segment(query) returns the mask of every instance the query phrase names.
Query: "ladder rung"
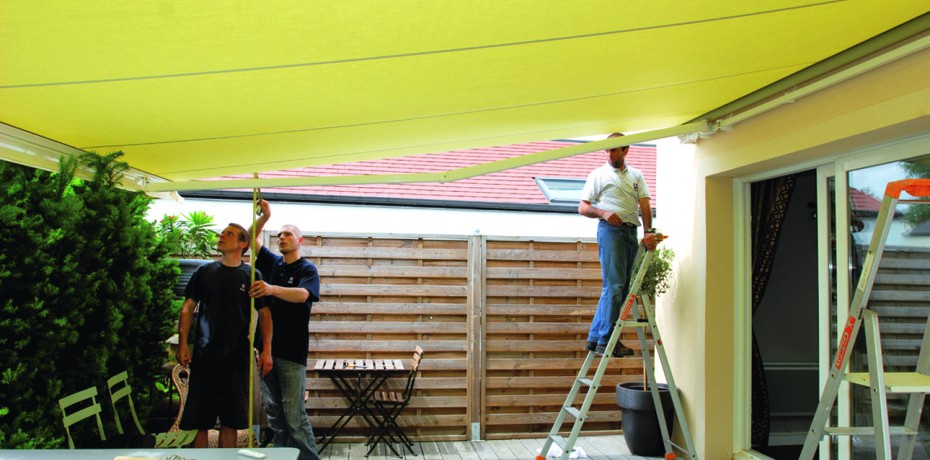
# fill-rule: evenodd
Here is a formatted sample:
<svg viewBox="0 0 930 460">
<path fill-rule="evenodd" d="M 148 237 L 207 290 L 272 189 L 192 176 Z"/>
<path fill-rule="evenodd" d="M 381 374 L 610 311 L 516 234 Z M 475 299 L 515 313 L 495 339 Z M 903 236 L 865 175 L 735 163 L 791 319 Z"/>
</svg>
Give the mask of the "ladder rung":
<svg viewBox="0 0 930 460">
<path fill-rule="evenodd" d="M 623 326 L 624 328 L 629 327 L 635 327 L 644 328 L 648 327 L 648 323 L 644 322 L 632 321 L 619 321 Z"/>
<path fill-rule="evenodd" d="M 832 436 L 872 435 L 875 434 L 875 427 L 826 427 L 824 432 Z M 919 433 L 914 430 L 909 430 L 902 426 L 893 426 L 889 428 L 889 435 L 915 435 Z"/>
<path fill-rule="evenodd" d="M 665 441 L 665 442 L 675 449 L 676 449 L 681 452 L 688 452 L 687 449 L 675 443 L 670 439 L 669 439 Z"/>
<path fill-rule="evenodd" d="M 588 414 L 589 408 L 599 387 L 610 353 L 599 354 L 596 350 L 590 350 L 566 400 L 560 411 L 544 445 L 550 448 L 553 443 L 562 448 L 562 458 L 567 458 Z M 615 328 L 607 349 L 613 350 L 616 345 L 624 327 L 638 328 L 637 333 L 640 341 L 654 345 L 663 358 L 662 369 L 671 381 L 671 372 L 664 357 L 664 349 L 658 340 L 645 340 L 642 331 L 652 331 L 652 336 L 658 336 L 658 326 L 654 323 L 653 312 L 648 302 L 644 302 L 642 311 L 632 303 L 624 306 L 636 309 L 631 319 L 615 321 Z M 635 273 L 631 278 L 633 295 L 638 296 L 642 280 L 655 252 L 647 250 L 644 244 L 640 244 L 636 259 L 641 262 L 637 267 Z M 686 458 L 697 459 L 686 420 L 678 413 L 681 429 L 688 448 L 684 448 L 668 440 L 663 441 L 667 444 L 666 450 L 677 449 L 687 454 Z M 571 436 L 567 439 L 558 435 L 567 414 L 573 416 L 575 421 Z M 583 404 L 580 409 L 571 406 L 582 384 L 589 387 Z M 597 373 L 592 377 L 587 377 L 591 365 L 599 356 L 600 362 Z M 659 354 L 654 354 L 645 349 L 642 351 L 644 360 L 652 359 Z M 548 456 L 548 452 L 541 452 L 536 458 Z M 635 318 L 642 312 L 646 318 Z M 675 391 L 673 380 L 669 386 Z M 679 400 L 675 399 L 676 406 L 680 406 Z M 629 302 L 633 302 L 633 297 L 629 297 Z M 648 361 L 643 364 L 648 366 Z"/>
<path fill-rule="evenodd" d="M 549 437 L 553 442 L 555 444 L 561 448 L 564 452 L 564 450 L 567 444 L 567 440 L 563 437 L 559 435 L 550 435 Z"/>
<path fill-rule="evenodd" d="M 563 407 L 562 409 L 573 416 L 577 419 L 581 418 L 581 414 L 579 410 L 574 408 L 575 407 Z"/>
<path fill-rule="evenodd" d="M 910 186 L 910 182 L 900 181 L 889 183 L 874 225 L 874 230 L 858 281 L 855 295 L 849 305 L 842 341 L 836 353 L 830 378 L 821 393 L 820 400 L 798 460 L 812 460 L 825 433 L 831 436 L 874 436 L 876 448 L 876 457 L 890 457 L 890 435 L 906 435 L 909 439 L 901 444 L 898 458 L 911 458 L 914 448 L 915 429 L 905 426 L 888 426 L 887 393 L 911 393 L 907 415 L 908 425 L 917 425 L 921 408 L 915 403 L 924 401 L 924 394 L 930 392 L 930 377 L 914 372 L 885 373 L 883 365 L 881 330 L 876 312 L 868 308 L 868 301 L 874 297 L 873 284 L 877 277 L 881 256 L 888 238 L 901 190 Z M 827 426 L 843 380 L 870 388 L 873 420 L 876 426 Z M 850 365 L 848 352 L 854 351 L 860 326 L 864 329 L 868 359 L 866 363 L 871 372 L 847 372 Z M 927 372 L 928 332 L 925 328 L 917 369 Z M 841 315 L 833 327 L 838 333 L 844 324 Z M 930 185 L 930 180 L 917 180 L 925 184 Z M 871 381 L 871 375 L 876 375 L 876 381 Z"/>
<path fill-rule="evenodd" d="M 886 391 L 889 393 L 930 393 L 930 376 L 925 375 L 915 372 L 885 372 L 884 376 Z M 849 382 L 863 386 L 870 387 L 870 377 L 869 373 L 856 372 L 858 373 L 847 373 L 846 378 Z"/>
</svg>

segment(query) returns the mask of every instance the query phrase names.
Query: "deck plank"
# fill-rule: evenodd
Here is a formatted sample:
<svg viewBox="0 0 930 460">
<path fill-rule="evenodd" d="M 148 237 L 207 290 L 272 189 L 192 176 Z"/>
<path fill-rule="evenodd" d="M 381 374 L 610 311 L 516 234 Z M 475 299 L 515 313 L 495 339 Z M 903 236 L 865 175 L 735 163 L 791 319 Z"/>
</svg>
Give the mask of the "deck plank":
<svg viewBox="0 0 930 460">
<path fill-rule="evenodd" d="M 372 452 L 370 456 L 367 457 L 368 460 L 386 460 L 392 458 L 396 459 L 389 450 L 384 443 L 379 443 Z M 367 446 L 361 445 L 367 452 Z M 355 451 L 354 447 L 352 451 Z"/>
<path fill-rule="evenodd" d="M 528 445 L 523 443 L 522 440 L 507 440 L 505 442 L 513 453 L 516 459 L 534 459 L 536 454 L 535 450 L 536 448 L 531 449 Z"/>
<path fill-rule="evenodd" d="M 354 443 L 350 445 L 349 454 L 346 458 L 351 459 L 365 459 L 368 451 L 368 447 L 363 443 Z"/>
<path fill-rule="evenodd" d="M 537 454 L 536 450 L 541 448 L 545 442 L 542 438 L 475 441 L 431 441 L 415 442 L 414 451 L 417 455 L 412 455 L 399 444 L 395 447 L 404 457 L 397 457 L 384 445 L 379 444 L 371 456 L 366 459 L 367 447 L 364 443 L 335 443 L 323 452 L 322 459 L 329 460 L 363 459 L 370 460 L 449 460 L 533 460 Z M 659 460 L 659 457 L 645 457 L 632 455 L 621 435 L 579 437 L 575 445 L 584 450 L 590 460 Z"/>
<path fill-rule="evenodd" d="M 329 445 L 323 453 L 328 458 L 338 458 L 343 459 L 348 458 L 351 446 L 351 444 L 347 443 L 334 443 Z"/>
<path fill-rule="evenodd" d="M 442 460 L 442 456 L 440 452 L 439 448 L 436 442 L 420 442 L 421 452 L 424 460 Z"/>
<path fill-rule="evenodd" d="M 506 440 L 493 440 L 488 442 L 489 444 L 496 453 L 500 460 L 515 460 L 518 458 L 514 452 L 512 452 Z"/>
<path fill-rule="evenodd" d="M 471 460 L 481 460 L 480 456 L 475 450 L 471 443 L 466 441 L 455 441 L 451 443 L 455 447 L 462 459 Z"/>
<path fill-rule="evenodd" d="M 439 442 L 437 444 L 443 460 L 461 460 L 463 459 L 455 445 L 451 442 Z"/>
<path fill-rule="evenodd" d="M 609 449 L 603 439 L 608 437 L 604 436 L 593 441 L 589 439 L 579 438 L 575 444 L 575 448 L 579 448 L 592 460 L 620 460 L 619 453 L 617 457 L 609 455 Z"/>
<path fill-rule="evenodd" d="M 530 438 L 526 439 L 521 439 L 519 440 L 523 445 L 527 455 L 521 458 L 526 459 L 534 459 L 537 454 L 537 450 L 541 450 L 543 446 L 544 442 L 544 438 Z"/>
<path fill-rule="evenodd" d="M 599 443 L 603 442 L 603 446 L 602 450 L 609 453 L 609 459 L 627 460 L 637 458 L 644 458 L 637 456 L 632 456 L 626 443 L 622 435 L 617 435 L 613 436 L 608 436 L 598 437 L 595 441 Z"/>
<path fill-rule="evenodd" d="M 480 459 L 485 460 L 500 460 L 500 459 L 494 449 L 489 445 L 487 441 L 471 441 L 470 443 L 472 447 L 475 451 Z"/>
</svg>

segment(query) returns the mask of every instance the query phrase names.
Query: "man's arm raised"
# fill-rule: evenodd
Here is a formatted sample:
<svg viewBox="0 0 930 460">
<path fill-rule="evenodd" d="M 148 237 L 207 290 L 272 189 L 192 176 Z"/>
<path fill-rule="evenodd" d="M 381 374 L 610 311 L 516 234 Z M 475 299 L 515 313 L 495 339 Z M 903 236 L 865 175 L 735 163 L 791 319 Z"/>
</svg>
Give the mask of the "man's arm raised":
<svg viewBox="0 0 930 460">
<path fill-rule="evenodd" d="M 270 205 L 267 201 L 262 199 L 258 202 L 261 210 L 261 214 L 255 220 L 254 228 L 250 228 L 250 234 L 254 236 L 255 248 L 253 248 L 256 253 L 262 248 L 262 238 L 259 237 L 259 233 L 263 231 L 265 225 L 271 217 Z"/>
</svg>

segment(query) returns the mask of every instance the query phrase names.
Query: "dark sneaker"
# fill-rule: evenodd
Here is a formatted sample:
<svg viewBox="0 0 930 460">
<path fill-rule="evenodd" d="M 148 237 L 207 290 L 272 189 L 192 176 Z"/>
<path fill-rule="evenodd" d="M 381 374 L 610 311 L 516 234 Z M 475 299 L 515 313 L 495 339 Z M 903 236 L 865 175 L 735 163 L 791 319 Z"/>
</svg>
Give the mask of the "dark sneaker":
<svg viewBox="0 0 930 460">
<path fill-rule="evenodd" d="M 611 356 L 616 358 L 620 358 L 633 355 L 635 350 L 630 349 L 619 343 L 617 343 L 615 347 Z M 595 351 L 595 353 L 603 355 L 606 350 L 606 345 L 598 345 Z"/>
<path fill-rule="evenodd" d="M 595 351 L 597 347 L 597 342 L 595 341 L 587 341 L 585 348 L 585 350 L 590 351 Z"/>
</svg>

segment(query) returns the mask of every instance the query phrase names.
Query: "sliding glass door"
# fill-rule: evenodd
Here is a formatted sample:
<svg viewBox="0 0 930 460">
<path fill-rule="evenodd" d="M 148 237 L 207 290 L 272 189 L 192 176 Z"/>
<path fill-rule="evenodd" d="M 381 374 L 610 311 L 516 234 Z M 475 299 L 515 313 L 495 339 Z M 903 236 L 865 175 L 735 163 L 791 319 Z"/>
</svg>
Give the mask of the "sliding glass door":
<svg viewBox="0 0 930 460">
<path fill-rule="evenodd" d="M 740 384 L 736 402 L 741 412 L 737 445 L 749 446 L 774 458 L 796 458 L 810 425 L 837 349 L 837 317 L 845 321 L 887 182 L 913 177 L 930 177 L 930 134 L 845 154 L 828 162 L 736 179 L 738 268 L 736 297 L 741 308 L 737 311 L 737 378 Z M 879 316 L 886 371 L 913 371 L 930 308 L 930 206 L 899 205 L 868 304 Z M 832 410 L 831 425 L 872 426 L 871 401 L 867 390 L 843 385 Z M 872 436 L 824 438 L 819 458 L 862 459 L 875 458 Z M 850 354 L 851 371 L 865 371 L 865 338 L 861 335 Z M 760 184 L 781 182 L 791 175 L 791 193 L 780 202 Z M 905 405 L 902 399 L 892 398 L 889 402 L 891 425 L 902 425 Z M 930 460 L 930 437 L 923 433 L 912 458 Z M 767 234 L 776 241 L 775 248 L 767 253 L 757 242 Z M 759 266 L 768 271 L 768 279 L 759 290 Z M 780 224 L 772 224 L 772 216 L 783 214 Z M 769 207 L 759 212 L 760 202 Z"/>
</svg>

